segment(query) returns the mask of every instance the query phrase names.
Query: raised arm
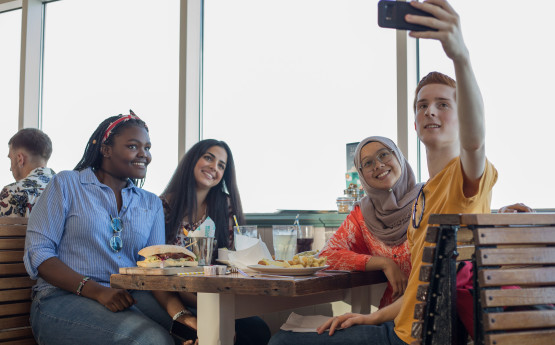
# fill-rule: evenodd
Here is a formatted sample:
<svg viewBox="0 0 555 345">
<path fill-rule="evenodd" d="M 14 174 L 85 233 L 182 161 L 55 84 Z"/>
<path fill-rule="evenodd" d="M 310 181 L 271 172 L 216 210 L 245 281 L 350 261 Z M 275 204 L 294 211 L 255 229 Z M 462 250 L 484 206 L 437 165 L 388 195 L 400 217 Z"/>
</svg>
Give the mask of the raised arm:
<svg viewBox="0 0 555 345">
<path fill-rule="evenodd" d="M 406 21 L 435 28 L 439 31 L 432 31 L 410 32 L 410 36 L 415 38 L 432 39 L 440 41 L 447 56 L 453 61 L 457 83 L 456 95 L 457 99 L 457 109 L 459 125 L 460 155 L 465 178 L 465 195 L 470 196 L 474 195 L 477 191 L 479 180 L 485 170 L 485 129 L 483 100 L 471 65 L 469 53 L 463 39 L 459 16 L 445 0 L 428 0 L 422 3 L 410 2 L 413 6 L 434 15 L 434 17 L 428 17 L 407 15 Z"/>
</svg>

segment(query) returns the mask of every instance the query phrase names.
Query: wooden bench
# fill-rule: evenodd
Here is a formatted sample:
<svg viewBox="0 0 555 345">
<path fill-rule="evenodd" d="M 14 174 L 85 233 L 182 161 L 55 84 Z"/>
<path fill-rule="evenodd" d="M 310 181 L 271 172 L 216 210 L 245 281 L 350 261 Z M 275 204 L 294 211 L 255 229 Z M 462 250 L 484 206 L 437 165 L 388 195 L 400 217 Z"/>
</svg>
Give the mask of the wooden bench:
<svg viewBox="0 0 555 345">
<path fill-rule="evenodd" d="M 461 241 L 474 242 L 475 254 L 472 258 L 474 266 L 474 314 L 475 344 L 515 345 L 519 344 L 555 344 L 555 311 L 552 306 L 555 302 L 555 213 L 487 214 L 431 215 L 430 224 L 437 224 L 439 236 L 434 238 L 434 227 L 430 227 L 429 236 L 431 242 L 435 242 L 437 247 L 424 251 L 434 251 L 433 264 L 429 278 L 430 283 L 422 287 L 421 298 L 426 303 L 416 308 L 415 315 L 419 312 L 423 320 L 415 325 L 413 334 L 421 344 L 450 344 L 458 339 L 455 304 L 456 293 L 455 289 L 456 275 L 455 264 Z M 425 276 L 429 267 L 423 266 L 420 275 Z"/>
<path fill-rule="evenodd" d="M 23 255 L 27 222 L 27 218 L 11 217 L 2 217 L 0 220 L 0 343 L 5 344 L 21 345 L 26 344 L 36 344 L 29 323 L 29 317 L 31 301 L 31 288 L 35 282 L 29 278 L 23 263 Z"/>
</svg>

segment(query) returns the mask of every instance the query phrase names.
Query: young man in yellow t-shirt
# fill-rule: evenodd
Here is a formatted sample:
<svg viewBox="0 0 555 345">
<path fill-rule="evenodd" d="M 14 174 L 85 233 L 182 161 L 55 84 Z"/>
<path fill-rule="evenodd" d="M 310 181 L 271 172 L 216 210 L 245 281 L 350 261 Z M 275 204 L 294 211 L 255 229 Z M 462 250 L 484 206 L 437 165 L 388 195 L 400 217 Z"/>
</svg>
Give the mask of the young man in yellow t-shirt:
<svg viewBox="0 0 555 345">
<path fill-rule="evenodd" d="M 418 278 L 422 256 L 429 215 L 441 213 L 490 213 L 491 191 L 497 179 L 497 172 L 485 155 L 485 130 L 483 101 L 471 65 L 468 51 L 463 40 L 458 15 L 446 0 L 428 0 L 422 3 L 411 2 L 414 7 L 430 13 L 435 17 L 406 15 L 406 22 L 433 27 L 438 31 L 409 32 L 410 37 L 439 40 L 447 56 L 453 61 L 457 83 L 452 79 L 438 72 L 432 72 L 421 80 L 415 92 L 415 128 L 420 139 L 425 144 L 430 178 L 423 187 L 418 199 L 421 204 L 425 197 L 425 207 L 416 213 L 407 233 L 411 254 L 412 269 L 405 294 L 392 304 L 371 314 L 347 314 L 332 318 L 318 328 L 318 333 L 298 333 L 292 335 L 282 331 L 271 339 L 269 345 L 290 343 L 317 344 L 345 344 L 402 345 L 412 343 L 411 331 L 417 288 L 421 283 Z"/>
</svg>

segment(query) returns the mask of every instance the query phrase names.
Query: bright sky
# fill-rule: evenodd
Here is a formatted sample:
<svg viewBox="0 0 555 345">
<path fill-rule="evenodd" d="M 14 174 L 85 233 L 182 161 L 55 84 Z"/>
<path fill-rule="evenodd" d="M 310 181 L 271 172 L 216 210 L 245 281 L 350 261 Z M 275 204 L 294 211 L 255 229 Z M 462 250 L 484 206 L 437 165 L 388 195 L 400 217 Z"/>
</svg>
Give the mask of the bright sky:
<svg viewBox="0 0 555 345">
<path fill-rule="evenodd" d="M 373 135 L 396 136 L 395 31 L 377 27 L 376 3 L 365 0 L 205 0 L 204 109 L 204 136 L 225 140 L 233 149 L 244 208 L 248 212 L 273 211 L 277 209 L 335 209 L 335 198 L 344 194 L 345 144 Z M 145 188 L 160 194 L 177 164 L 178 1 L 163 0 L 155 7 L 147 0 L 99 0 L 94 3 L 76 0 L 64 0 L 47 5 L 44 79 L 43 128 L 54 141 L 54 152 L 50 165 L 56 170 L 72 169 L 81 156 L 86 140 L 102 119 L 132 109 L 148 123 L 153 144 L 153 158 Z M 555 4 L 547 0 L 536 1 L 534 6 L 522 6 L 521 2 L 504 1 L 454 0 L 452 4 L 460 14 L 465 38 L 485 102 L 487 127 L 487 155 L 499 171 L 499 179 L 494 191 L 492 208 L 519 201 L 538 208 L 552 208 L 555 183 L 551 177 L 555 163 L 543 154 L 555 147 L 553 107 L 549 106 L 555 77 L 550 20 Z M 21 11 L 0 14 L 0 121 L 5 143 L 17 129 L 20 41 Z M 453 75 L 452 67 L 437 42 L 421 42 L 421 74 L 437 70 Z M 10 183 L 9 161 L 6 157 L 0 167 L 0 185 Z M 7 156 L 7 145 L 0 145 L 0 155 Z M 423 180 L 427 177 L 424 163 Z"/>
</svg>

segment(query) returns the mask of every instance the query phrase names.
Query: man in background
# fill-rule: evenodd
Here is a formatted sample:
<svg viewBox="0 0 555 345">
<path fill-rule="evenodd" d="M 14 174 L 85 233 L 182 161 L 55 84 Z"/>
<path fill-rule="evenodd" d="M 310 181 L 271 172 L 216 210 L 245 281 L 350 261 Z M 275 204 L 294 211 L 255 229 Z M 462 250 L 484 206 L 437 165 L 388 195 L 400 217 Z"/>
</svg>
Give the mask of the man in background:
<svg viewBox="0 0 555 345">
<path fill-rule="evenodd" d="M 11 171 L 16 181 L 4 187 L 0 193 L 0 217 L 9 216 L 14 216 L 29 217 L 30 212 L 54 174 L 53 170 L 46 167 L 52 152 L 52 143 L 49 137 L 45 133 L 38 129 L 32 128 L 26 128 L 18 131 L 8 142 L 9 148 L 9 152 L 8 157 L 11 162 Z"/>
</svg>

